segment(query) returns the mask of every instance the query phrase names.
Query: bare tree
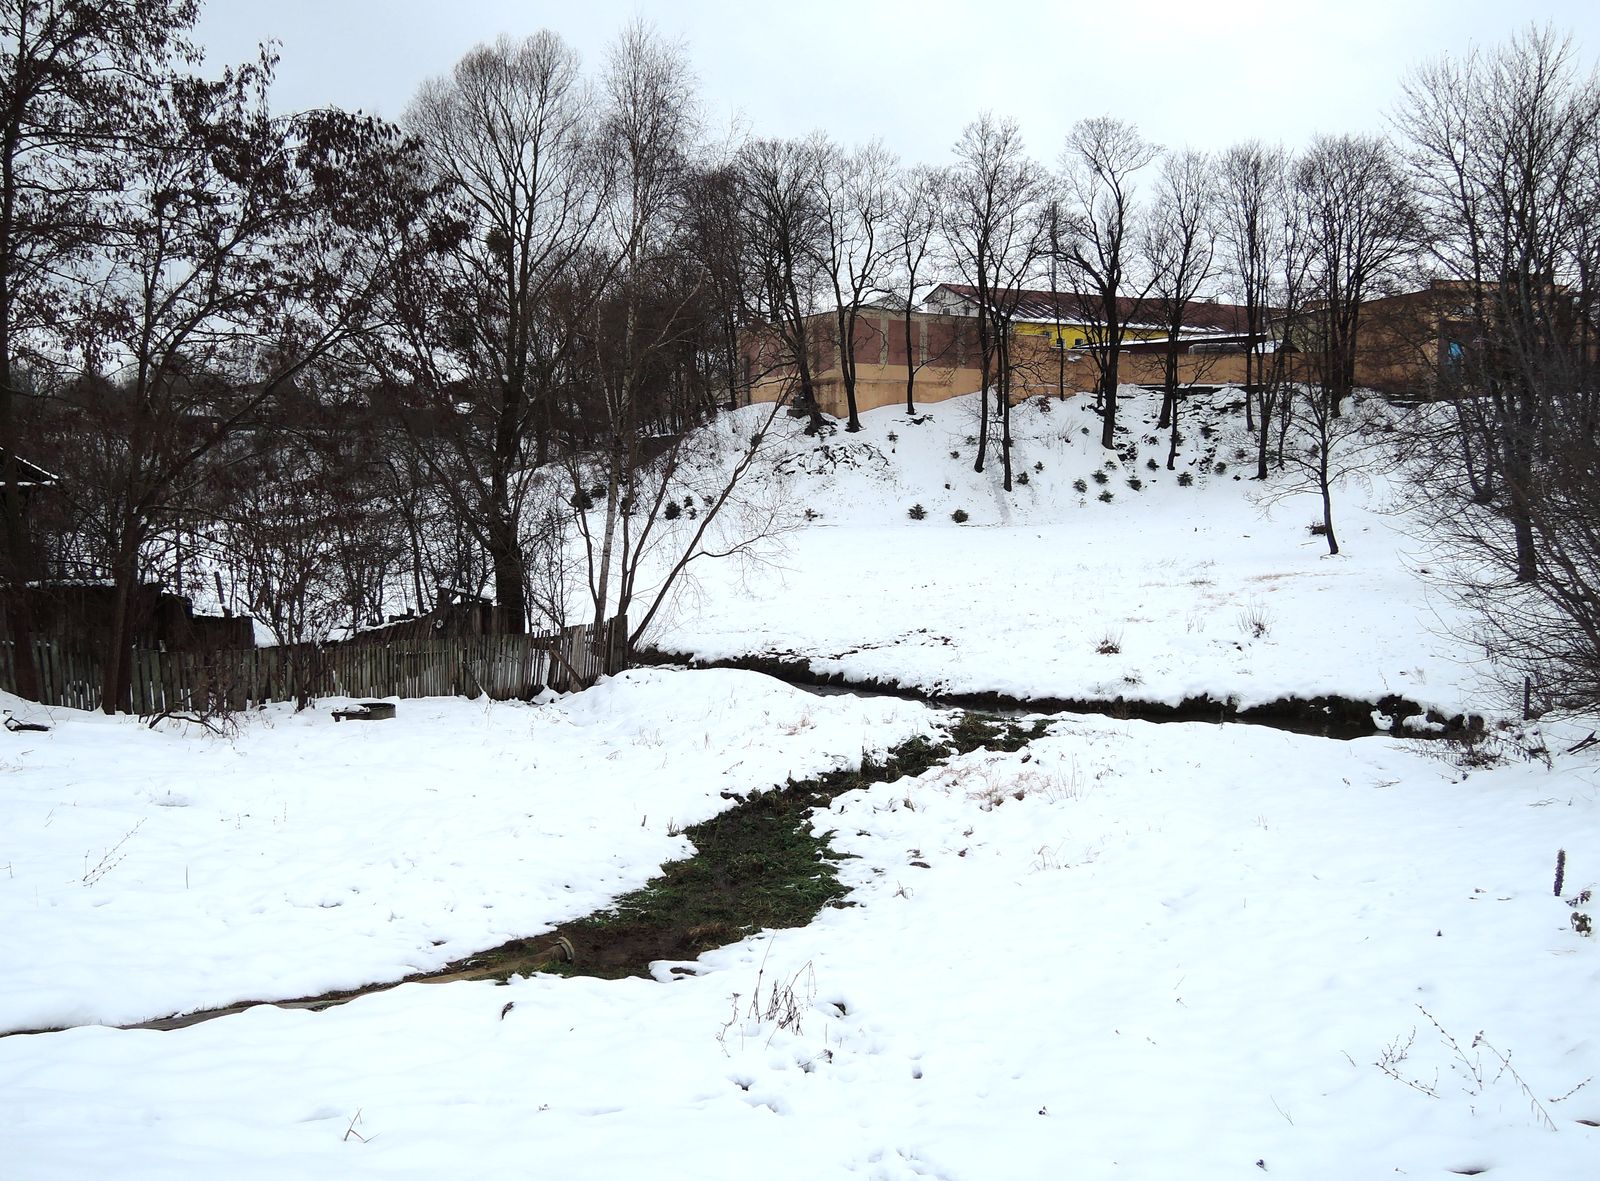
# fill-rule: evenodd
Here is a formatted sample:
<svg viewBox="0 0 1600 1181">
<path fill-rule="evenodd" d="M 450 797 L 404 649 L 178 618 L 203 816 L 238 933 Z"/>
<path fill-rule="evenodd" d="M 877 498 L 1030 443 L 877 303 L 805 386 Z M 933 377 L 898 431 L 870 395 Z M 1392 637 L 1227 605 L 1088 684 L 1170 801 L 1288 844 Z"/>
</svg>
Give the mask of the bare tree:
<svg viewBox="0 0 1600 1181">
<path fill-rule="evenodd" d="M 1134 125 L 1108 116 L 1078 121 L 1069 134 L 1062 155 L 1062 175 L 1072 230 L 1064 255 L 1085 288 L 1096 296 L 1097 320 L 1085 326 L 1100 379 L 1099 392 L 1103 418 L 1101 445 L 1114 448 L 1120 354 L 1127 327 L 1127 316 L 1143 297 L 1149 283 L 1135 280 L 1136 175 L 1160 155 L 1160 147 L 1145 140 Z"/>
<path fill-rule="evenodd" d="M 1166 330 L 1164 365 L 1164 394 L 1159 426 L 1171 428 L 1167 470 L 1174 468 L 1179 442 L 1178 412 L 1179 342 L 1195 301 L 1212 274 L 1215 251 L 1216 179 L 1211 159 L 1203 153 L 1187 150 L 1165 157 L 1152 204 L 1143 229 L 1142 245 L 1150 281 L 1148 305 L 1153 316 Z"/>
<path fill-rule="evenodd" d="M 528 471 L 551 458 L 554 434 L 561 421 L 561 369 L 570 345 L 546 309 L 592 242 L 611 182 L 592 150 L 592 103 L 580 76 L 578 57 L 555 33 L 544 31 L 520 40 L 501 39 L 470 51 L 449 76 L 424 83 L 406 114 L 406 125 L 421 141 L 434 175 L 453 186 L 467 231 L 440 267 L 411 274 L 401 317 L 407 324 L 406 349 L 395 355 L 404 384 L 433 400 L 432 433 L 422 453 L 438 487 L 488 554 L 493 566 L 494 592 L 509 627 L 525 628 L 527 572 L 518 533 Z"/>
<path fill-rule="evenodd" d="M 75 315 L 73 292 L 99 242 L 99 204 L 122 184 L 117 155 L 169 59 L 195 61 L 198 55 L 185 36 L 198 14 L 198 0 L 131 0 L 117 5 L 85 0 L 5 0 L 0 5 L 0 589 L 0 605 L 13 646 L 18 691 L 29 697 L 37 693 L 29 595 L 12 593 L 40 576 L 39 559 L 27 522 L 18 464 L 21 443 L 17 402 L 26 395 L 26 371 L 53 367 L 60 355 L 55 333 Z"/>
<path fill-rule="evenodd" d="M 601 348 L 589 358 L 602 395 L 598 407 L 606 496 L 601 535 L 596 546 L 587 533 L 587 513 L 578 512 L 589 552 L 595 628 L 601 627 L 610 603 L 614 559 L 622 563 L 617 611 L 626 615 L 632 598 L 632 508 L 639 500 L 633 481 L 640 467 L 646 404 L 664 377 L 662 361 L 686 326 L 683 312 L 700 292 L 699 274 L 685 277 L 675 264 L 682 250 L 688 160 L 696 129 L 692 78 L 682 46 L 666 42 L 638 22 L 627 28 L 613 48 L 603 82 L 606 101 L 599 149 L 610 157 L 615 183 L 606 207 L 600 249 L 614 253 L 616 264 L 602 268 L 608 293 L 593 303 L 597 319 L 609 314 L 614 322 L 611 333 L 596 327 L 590 338 Z"/>
<path fill-rule="evenodd" d="M 1011 330 L 1021 289 L 1032 278 L 1047 245 L 1044 215 L 1048 191 L 1039 168 L 1026 154 L 1018 125 L 1011 119 L 997 120 L 987 112 L 965 128 L 956 146 L 957 163 L 950 173 L 946 193 L 943 235 L 957 270 L 976 291 L 978 339 L 982 385 L 975 471 L 983 472 L 989 446 L 989 395 L 994 390 L 1002 431 L 1001 449 L 1005 489 L 1011 488 L 1010 454 Z"/>
<path fill-rule="evenodd" d="M 1529 28 L 1496 49 L 1423 66 L 1408 80 L 1396 123 L 1407 139 L 1407 158 L 1421 195 L 1430 260 L 1444 278 L 1435 288 L 1439 301 L 1439 391 L 1449 412 L 1423 407 L 1405 438 L 1420 478 L 1413 483 L 1442 542 L 1459 557 L 1463 596 L 1480 614 L 1486 642 L 1529 693 L 1538 685 L 1551 705 L 1592 705 L 1600 696 L 1600 618 L 1595 591 L 1600 548 L 1592 507 L 1600 493 L 1593 457 L 1597 415 L 1594 366 L 1596 226 L 1600 216 L 1600 78 L 1579 63 L 1572 41 L 1548 28 Z"/>
<path fill-rule="evenodd" d="M 1218 233 L 1224 269 L 1245 309 L 1245 374 L 1247 430 L 1259 430 L 1257 442 L 1257 479 L 1266 480 L 1268 444 L 1274 413 L 1273 386 L 1265 380 L 1264 345 L 1272 313 L 1268 299 L 1273 261 L 1278 252 L 1279 212 L 1285 198 L 1284 184 L 1288 158 L 1282 147 L 1269 147 L 1257 141 L 1247 141 L 1225 150 L 1218 163 Z"/>
<path fill-rule="evenodd" d="M 835 338 L 847 408 L 847 432 L 861 430 L 857 401 L 857 329 L 863 304 L 884 287 L 896 245 L 890 227 L 896 165 L 896 157 L 877 141 L 848 154 L 819 140 L 816 155 L 819 168 L 818 189 L 825 231 L 825 254 L 819 261 L 833 291 Z"/>
<path fill-rule="evenodd" d="M 1291 388 L 1284 404 L 1284 438 L 1280 447 L 1281 477 L 1276 491 L 1309 491 L 1319 497 L 1321 512 L 1319 527 L 1331 556 L 1341 553 L 1333 516 L 1333 492 L 1350 482 L 1365 483 L 1375 467 L 1387 457 L 1378 447 L 1388 426 L 1379 401 L 1371 398 L 1356 402 L 1351 412 L 1334 414 L 1334 403 L 1318 385 L 1299 384 Z"/>
<path fill-rule="evenodd" d="M 749 277 L 750 321 L 762 330 L 755 340 L 765 351 L 751 362 L 765 372 L 788 369 L 795 375 L 795 407 L 809 416 L 808 432 L 814 434 L 824 426 L 815 390 L 818 340 L 812 326 L 825 278 L 817 261 L 825 252 L 821 244 L 827 233 L 816 184 L 816 140 L 766 140 L 747 143 L 737 157 L 736 167 L 741 187 L 746 267 Z"/>
<path fill-rule="evenodd" d="M 1315 339 L 1307 341 L 1321 359 L 1325 389 L 1335 416 L 1354 387 L 1356 361 L 1364 302 L 1385 289 L 1397 276 L 1418 237 L 1412 189 L 1387 141 L 1374 136 L 1318 136 L 1293 165 L 1292 180 L 1304 211 L 1318 299 L 1310 327 Z"/>
<path fill-rule="evenodd" d="M 889 227 L 895 250 L 902 312 L 902 326 L 906 360 L 906 408 L 908 414 L 915 414 L 915 386 L 917 374 L 928 361 L 943 359 L 926 355 L 914 338 L 915 308 L 925 294 L 927 269 L 936 252 L 946 174 L 941 170 L 925 166 L 900 171 L 896 180 L 896 192 L 889 211 Z"/>
<path fill-rule="evenodd" d="M 167 523 L 182 514 L 233 437 L 301 372 L 374 328 L 396 259 L 374 244 L 385 240 L 384 223 L 399 225 L 426 215 L 428 203 L 410 146 L 382 122 L 328 110 L 274 118 L 265 105 L 273 61 L 265 56 L 258 64 L 229 71 L 217 83 L 176 76 L 155 96 L 119 160 L 126 182 L 105 212 L 95 282 L 81 289 L 85 313 L 72 342 L 87 371 L 111 371 L 115 380 L 91 385 L 103 395 L 98 406 L 74 408 L 103 461 L 96 487 L 79 487 L 101 505 L 102 563 L 115 588 L 102 698 L 108 712 L 127 699 L 126 650 L 136 622 L 132 616 L 147 545 Z"/>
</svg>

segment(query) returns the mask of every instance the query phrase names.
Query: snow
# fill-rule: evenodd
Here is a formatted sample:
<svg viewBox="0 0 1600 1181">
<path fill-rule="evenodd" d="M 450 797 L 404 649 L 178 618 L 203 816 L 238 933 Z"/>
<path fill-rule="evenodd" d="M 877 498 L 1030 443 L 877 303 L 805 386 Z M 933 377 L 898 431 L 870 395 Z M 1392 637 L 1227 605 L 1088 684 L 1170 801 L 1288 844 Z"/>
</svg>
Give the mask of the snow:
<svg viewBox="0 0 1600 1181">
<path fill-rule="evenodd" d="M 284 705 L 246 719 L 235 737 L 147 730 L 134 721 L 58 709 L 51 733 L 13 736 L 0 800 L 0 900 L 12 963 L 0 978 L 0 1029 L 131 1022 L 248 999 L 293 997 L 399 978 L 588 913 L 649 880 L 664 862 L 690 852 L 679 830 L 727 807 L 721 791 L 741 793 L 829 769 L 927 730 L 926 710 L 901 701 L 818 698 L 766 678 L 730 671 L 685 679 L 636 669 L 590 692 L 539 706 L 437 699 L 400 702 L 394 722 L 335 722 L 336 698 L 298 715 Z"/>
<path fill-rule="evenodd" d="M 1138 1178 L 1593 1177 L 1600 1149 L 1600 1050 L 1585 1014 L 1600 982 L 1600 944 L 1573 929 L 1580 891 L 1600 889 L 1600 746 L 1567 753 L 1600 719 L 1496 729 L 1476 748 L 1410 736 L 1339 741 L 1250 726 L 1059 716 L 1023 751 L 964 755 L 923 775 L 844 794 L 814 820 L 839 849 L 850 902 L 800 929 L 761 933 L 644 981 L 554 977 L 404 985 L 318 1012 L 265 1005 L 170 1032 L 111 1027 L 176 1012 L 399 978 L 601 907 L 689 850 L 679 829 L 731 805 L 725 797 L 838 766 L 940 726 L 950 715 L 910 701 L 808 694 L 755 673 L 647 669 L 537 704 L 402 700 L 394 721 L 334 724 L 334 701 L 249 715 L 231 736 L 0 702 L 52 731 L 0 735 L 0 1029 L 71 1028 L 0 1038 L 0 1176 L 23 1178 L 319 1178 L 544 1175 L 583 1178 Z M 1479 706 L 1465 642 L 1425 622 L 1442 611 L 1377 483 L 1343 511 L 1350 554 L 1322 558 L 1297 506 L 1264 519 L 1226 472 L 1181 489 L 1163 472 L 1135 495 L 1119 470 L 1111 506 L 1063 492 L 1098 450 L 1078 443 L 1072 405 L 1051 409 L 1055 443 L 1031 428 L 1019 451 L 1045 465 L 1015 499 L 976 497 L 989 484 L 939 460 L 962 445 L 961 408 L 940 408 L 919 427 L 875 411 L 863 436 L 828 439 L 873 472 L 784 477 L 821 519 L 789 538 L 788 573 L 745 586 L 717 568 L 661 636 L 709 653 L 793 652 L 849 674 L 1065 696 L 1135 675 L 1152 696 L 1401 691 L 1440 706 Z M 1237 617 L 1259 606 L 1271 623 L 1258 638 Z M 1121 630 L 1121 653 L 1093 650 L 1108 628 Z M 1552 888 L 1557 849 L 1568 853 L 1560 897 Z"/>
<path fill-rule="evenodd" d="M 818 674 L 897 684 L 936 695 L 995 693 L 1021 699 L 1134 700 L 1173 705 L 1198 694 L 1250 707 L 1292 696 L 1336 695 L 1373 702 L 1392 693 L 1448 715 L 1493 708 L 1466 626 L 1437 585 L 1413 521 L 1393 508 L 1384 472 L 1335 493 L 1334 517 L 1343 552 L 1333 559 L 1306 526 L 1321 515 L 1316 496 L 1262 497 L 1253 481 L 1253 442 L 1224 403 L 1243 396 L 1231 389 L 1184 411 L 1185 442 L 1175 471 L 1166 471 L 1167 437 L 1155 427 L 1156 397 L 1128 386 L 1120 413 L 1137 454 L 1130 460 L 1101 450 L 1091 399 L 1031 400 L 1014 411 L 1013 467 L 1029 480 L 1004 493 L 997 464 L 973 473 L 976 397 L 950 400 L 909 419 L 902 408 L 867 412 L 860 434 L 836 433 L 819 447 L 787 419 L 774 465 L 794 504 L 815 516 L 766 566 L 706 566 L 696 595 L 649 637 L 661 649 L 708 661 L 754 656 L 798 658 Z M 921 522 L 907 517 L 915 503 L 926 510 Z M 969 513 L 965 525 L 950 520 L 957 508 Z M 1098 651 L 1110 639 L 1120 652 Z"/>
</svg>

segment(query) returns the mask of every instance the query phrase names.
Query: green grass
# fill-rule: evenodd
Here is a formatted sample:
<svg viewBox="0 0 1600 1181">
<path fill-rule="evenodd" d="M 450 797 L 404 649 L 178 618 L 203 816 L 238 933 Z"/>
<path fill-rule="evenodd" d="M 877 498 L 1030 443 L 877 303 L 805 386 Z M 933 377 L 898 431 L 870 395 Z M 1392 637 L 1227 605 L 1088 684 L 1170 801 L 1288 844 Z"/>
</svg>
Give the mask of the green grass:
<svg viewBox="0 0 1600 1181">
<path fill-rule="evenodd" d="M 650 962 L 662 959 L 688 959 L 761 930 L 808 925 L 824 906 L 840 905 L 847 891 L 839 882 L 836 865 L 841 856 L 830 847 L 831 831 L 813 832 L 813 813 L 846 792 L 923 773 L 953 756 L 979 748 L 1013 751 L 1045 732 L 1044 720 L 1026 728 L 1000 719 L 967 713 L 940 740 L 919 737 L 900 744 L 880 760 L 865 759 L 861 766 L 755 793 L 718 816 L 684 830 L 696 850 L 693 856 L 665 865 L 662 873 L 640 889 L 619 898 L 611 908 L 562 926 L 557 932 L 527 942 L 545 946 L 561 934 L 577 948 L 576 962 L 554 969 L 563 973 L 612 977 L 647 974 Z M 505 964 L 499 974 L 516 971 L 514 964 Z"/>
</svg>

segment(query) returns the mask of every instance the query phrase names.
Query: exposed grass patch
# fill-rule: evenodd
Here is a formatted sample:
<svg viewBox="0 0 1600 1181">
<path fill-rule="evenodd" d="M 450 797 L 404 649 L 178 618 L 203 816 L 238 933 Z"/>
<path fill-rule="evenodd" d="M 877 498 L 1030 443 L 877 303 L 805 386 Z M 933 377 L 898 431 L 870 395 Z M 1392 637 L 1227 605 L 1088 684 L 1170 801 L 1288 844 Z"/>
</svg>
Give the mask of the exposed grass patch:
<svg viewBox="0 0 1600 1181">
<path fill-rule="evenodd" d="M 989 716 L 964 712 L 943 738 L 914 738 L 893 749 L 882 760 L 866 759 L 859 768 L 837 771 L 754 794 L 718 816 L 684 830 L 696 849 L 692 857 L 670 863 L 643 888 L 619 898 L 611 908 L 561 926 L 557 931 L 473 957 L 492 976 L 542 968 L 568 974 L 610 978 L 647 975 L 651 961 L 688 959 L 761 930 L 805 926 L 826 906 L 840 904 L 847 891 L 838 880 L 836 864 L 842 858 L 829 845 L 830 832 L 813 833 L 813 813 L 846 792 L 923 773 L 957 754 L 980 748 L 1013 752 L 1045 732 L 1045 720 L 1027 727 Z M 561 935 L 570 940 L 577 951 L 575 963 L 552 966 L 522 961 L 531 944 L 543 949 Z"/>
</svg>

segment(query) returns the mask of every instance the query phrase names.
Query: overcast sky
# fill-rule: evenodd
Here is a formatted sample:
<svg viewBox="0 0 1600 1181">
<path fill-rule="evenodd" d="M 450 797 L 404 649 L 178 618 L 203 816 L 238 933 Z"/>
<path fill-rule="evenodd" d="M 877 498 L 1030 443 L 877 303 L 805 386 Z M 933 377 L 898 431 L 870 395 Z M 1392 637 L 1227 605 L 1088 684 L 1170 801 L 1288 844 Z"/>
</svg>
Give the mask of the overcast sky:
<svg viewBox="0 0 1600 1181">
<path fill-rule="evenodd" d="M 466 50 L 503 32 L 521 36 L 546 26 L 561 34 L 593 69 L 622 25 L 639 15 L 689 48 L 708 125 L 725 130 L 735 120 L 754 135 L 790 137 L 821 127 L 847 146 L 879 137 L 909 162 L 944 163 L 962 127 L 984 109 L 1018 118 L 1033 154 L 1052 160 L 1074 120 L 1106 113 L 1130 120 L 1159 144 L 1214 149 L 1251 136 L 1298 146 L 1318 132 L 1381 131 L 1405 72 L 1420 61 L 1500 42 L 1533 21 L 1571 32 L 1586 67 L 1600 54 L 1600 0 L 1109 0 L 1101 4 L 1002 0 L 802 0 L 786 4 L 749 0 L 306 0 L 208 0 L 198 35 L 213 65 L 246 59 L 264 38 L 282 43 L 276 104 L 281 110 L 330 104 L 398 118 L 423 79 L 446 73 Z"/>
</svg>

